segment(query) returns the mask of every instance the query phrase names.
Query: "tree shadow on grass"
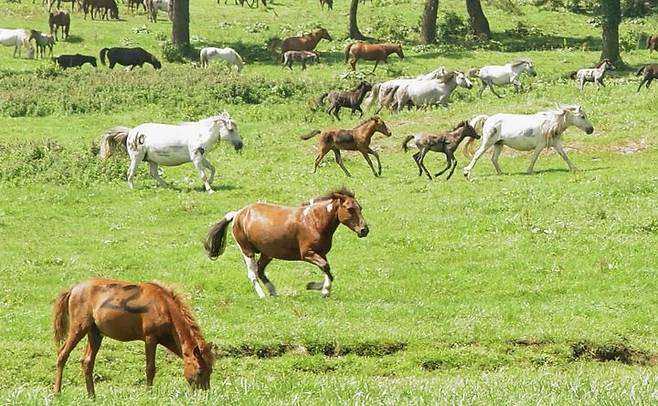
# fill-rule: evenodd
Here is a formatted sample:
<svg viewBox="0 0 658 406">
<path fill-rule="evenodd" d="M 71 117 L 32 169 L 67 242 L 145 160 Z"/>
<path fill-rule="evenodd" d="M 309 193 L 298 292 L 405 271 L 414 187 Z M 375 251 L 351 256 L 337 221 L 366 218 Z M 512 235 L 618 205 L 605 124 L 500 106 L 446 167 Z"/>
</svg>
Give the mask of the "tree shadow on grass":
<svg viewBox="0 0 658 406">
<path fill-rule="evenodd" d="M 509 173 L 504 173 L 504 175 L 513 176 L 532 176 L 547 173 L 570 173 L 569 169 L 565 168 L 549 168 L 545 169 L 534 170 L 533 175 L 528 175 L 526 171 L 515 172 Z M 577 169 L 576 173 L 581 172 L 585 173 L 599 171 L 603 170 L 610 169 L 610 167 L 596 167 L 592 168 L 582 169 Z M 494 174 L 493 176 L 499 176 Z"/>
<path fill-rule="evenodd" d="M 84 42 L 84 40 L 81 36 L 73 35 L 69 35 L 68 37 L 62 40 L 61 38 L 59 41 L 56 42 L 60 42 L 76 44 Z"/>
<path fill-rule="evenodd" d="M 501 43 L 501 48 L 503 52 L 518 52 L 536 50 L 550 50 L 558 48 L 578 48 L 585 47 L 589 50 L 601 50 L 602 44 L 601 38 L 591 36 L 577 37 L 571 37 L 559 36 L 543 33 L 506 31 L 501 33 L 492 33 L 492 40 L 496 41 Z"/>
</svg>

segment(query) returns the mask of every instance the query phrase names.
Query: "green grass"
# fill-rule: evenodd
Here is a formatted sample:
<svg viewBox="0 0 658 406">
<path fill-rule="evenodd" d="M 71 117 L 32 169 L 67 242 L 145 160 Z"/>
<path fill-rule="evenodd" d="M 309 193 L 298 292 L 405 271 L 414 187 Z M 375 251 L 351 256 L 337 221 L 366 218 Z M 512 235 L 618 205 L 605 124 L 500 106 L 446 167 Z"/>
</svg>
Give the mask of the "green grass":
<svg viewBox="0 0 658 406">
<path fill-rule="evenodd" d="M 11 58 L 11 48 L 0 47 L 0 343 L 0 400 L 6 404 L 87 403 L 79 363 L 83 345 L 78 346 L 67 365 L 62 396 L 51 395 L 56 349 L 51 336 L 51 305 L 58 292 L 86 278 L 96 275 L 137 281 L 158 280 L 176 287 L 188 298 L 207 338 L 220 346 L 210 393 L 190 393 L 182 376 L 182 362 L 160 349 L 155 388 L 145 390 L 143 344 L 104 340 L 96 365 L 98 404 L 292 404 L 428 404 L 651 404 L 658 394 L 656 242 L 658 235 L 655 117 L 654 89 L 636 94 L 637 79 L 627 69 L 616 73 L 601 91 L 588 86 L 581 94 L 565 76 L 570 71 L 596 62 L 598 29 L 587 23 L 589 16 L 552 12 L 523 5 L 518 16 L 484 5 L 501 49 L 533 48 L 520 53 L 455 46 L 417 47 L 413 29 L 404 39 L 407 58 L 379 68 L 373 81 L 426 72 L 441 64 L 459 70 L 528 56 L 534 61 L 540 76 L 525 80 L 526 90 L 518 96 L 503 88 L 504 100 L 458 89 L 450 107 L 382 115 L 393 131 L 392 138 L 376 137 L 373 143 L 382 151 L 383 178 L 374 178 L 361 156 L 343 154 L 353 178 L 346 178 L 330 158 L 314 176 L 311 172 L 317 140 L 299 141 L 299 134 L 335 124 L 326 114 L 309 112 L 307 102 L 326 90 L 352 86 L 357 79 L 339 79 L 348 70 L 342 59 L 348 1 L 337 2 L 334 13 L 321 12 L 315 1 L 274 3 L 277 14 L 198 0 L 191 5 L 193 45 L 230 45 L 244 53 L 248 63 L 240 77 L 215 64 L 205 72 L 188 64 L 165 64 L 160 72 L 147 67 L 130 72 L 107 68 L 53 71 L 47 62 Z M 229 211 L 259 200 L 293 205 L 343 184 L 355 190 L 372 233 L 363 240 L 341 226 L 329 257 L 336 279 L 330 300 L 303 288 L 321 275 L 309 264 L 274 261 L 267 269 L 281 296 L 259 301 L 247 281 L 243 261 L 231 237 L 225 254 L 216 263 L 207 259 L 201 245 L 210 225 Z M 529 155 L 505 150 L 500 162 L 507 175 L 495 176 L 491 163 L 483 158 L 474 169 L 474 182 L 466 182 L 459 173 L 468 160 L 459 153 L 459 169 L 449 182 L 418 177 L 412 158 L 400 150 L 401 139 L 415 131 L 441 131 L 476 113 L 532 112 L 552 107 L 555 102 L 583 104 L 597 131 L 591 136 L 570 128 L 563 138 L 578 172 L 572 175 L 556 153 L 542 153 L 533 176 L 524 175 Z M 246 147 L 241 156 L 223 144 L 209 156 L 218 169 L 215 195 L 201 193 L 201 183 L 191 165 L 164 169 L 174 188 L 159 188 L 142 167 L 132 192 L 125 183 L 126 157 L 100 163 L 94 156 L 99 135 L 109 126 L 197 119 L 227 109 L 237 121 Z M 170 22 L 147 23 L 144 15 L 131 16 L 121 7 L 123 22 L 95 22 L 73 15 L 72 41 L 57 43 L 56 53 L 96 53 L 105 45 L 138 44 L 160 56 L 159 39 L 169 34 Z M 272 62 L 263 47 L 268 37 L 294 34 L 319 24 L 326 26 L 336 40 L 321 43 L 322 64 L 291 73 Z M 363 7 L 359 17 L 364 33 L 381 38 L 390 34 L 392 25 L 415 27 L 422 1 L 380 1 Z M 4 4 L 0 27 L 45 28 L 46 13 L 27 2 Z M 622 24 L 622 34 L 658 29 L 654 16 L 636 24 Z M 650 61 L 645 49 L 624 52 L 623 59 L 632 67 Z M 544 34 L 518 38 L 508 32 L 522 21 Z M 440 8 L 464 14 L 462 2 L 444 1 Z M 444 165 L 442 156 L 430 155 L 425 162 L 432 171 Z M 559 47 L 545 51 L 536 41 L 549 37 Z M 350 127 L 360 121 L 345 114 L 342 126 Z M 588 37 L 588 51 L 579 47 Z M 133 32 L 146 25 L 149 33 Z"/>
</svg>

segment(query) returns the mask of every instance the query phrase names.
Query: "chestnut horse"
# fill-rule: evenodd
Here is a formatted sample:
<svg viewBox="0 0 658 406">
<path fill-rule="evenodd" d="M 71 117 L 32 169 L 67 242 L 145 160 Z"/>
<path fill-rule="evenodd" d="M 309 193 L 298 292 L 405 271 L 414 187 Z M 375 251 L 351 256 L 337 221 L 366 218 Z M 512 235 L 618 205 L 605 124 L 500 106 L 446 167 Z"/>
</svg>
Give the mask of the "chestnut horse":
<svg viewBox="0 0 658 406">
<path fill-rule="evenodd" d="M 87 389 L 89 396 L 95 396 L 93 376 L 94 362 L 104 336 L 121 341 L 141 340 L 145 342 L 146 364 L 146 384 L 151 387 L 155 374 L 155 360 L 156 346 L 160 344 L 182 358 L 184 363 L 184 376 L 193 388 L 209 389 L 210 376 L 214 359 L 211 349 L 212 345 L 204 340 L 201 331 L 190 310 L 176 292 L 155 282 L 139 284 L 132 284 L 128 282 L 96 278 L 79 284 L 59 295 L 53 308 L 53 318 L 54 338 L 57 343 L 63 343 L 58 352 L 54 391 L 58 394 L 61 389 L 63 370 L 71 352 L 83 337 L 87 336 L 88 342 L 82 364 Z"/>
<path fill-rule="evenodd" d="M 321 29 L 299 37 L 290 37 L 283 40 L 281 44 L 281 51 L 282 55 L 289 51 L 313 51 L 321 39 L 325 39 L 332 42 L 332 38 L 324 27 Z"/>
<path fill-rule="evenodd" d="M 334 152 L 336 161 L 349 178 L 351 175 L 343 163 L 340 150 L 346 150 L 359 151 L 366 160 L 375 176 L 381 176 L 382 170 L 378 153 L 370 148 L 371 139 L 375 132 L 379 132 L 390 138 L 391 132 L 382 119 L 378 116 L 374 116 L 352 129 L 337 129 L 333 128 L 322 130 L 315 130 L 305 135 L 301 136 L 301 139 L 307 140 L 320 133 L 320 152 L 316 158 L 313 173 L 315 173 L 323 157 L 331 150 Z M 373 154 L 377 160 L 378 166 L 378 171 L 376 171 L 368 155 Z"/>
<path fill-rule="evenodd" d="M 332 246 L 332 237 L 339 224 L 343 224 L 356 233 L 359 238 L 366 237 L 370 231 L 361 212 L 361 207 L 350 190 L 340 189 L 305 203 L 300 207 L 289 207 L 264 203 L 257 203 L 246 206 L 239 210 L 227 213 L 221 221 L 211 227 L 205 246 L 206 251 L 211 259 L 215 259 L 225 251 L 226 235 L 229 223 L 233 221 L 232 233 L 240 248 L 246 264 L 248 277 L 258 296 L 263 299 L 264 293 L 257 280 L 265 284 L 271 296 L 276 296 L 275 287 L 266 276 L 265 269 L 272 259 L 308 262 L 320 268 L 324 274 L 324 282 L 309 282 L 306 287 L 309 290 L 321 290 L 323 297 L 329 297 L 333 277 L 326 257 Z M 258 262 L 254 257 L 260 252 Z"/>
<path fill-rule="evenodd" d="M 658 34 L 653 34 L 648 37 L 646 41 L 646 45 L 649 50 L 650 53 L 658 49 Z"/>
<path fill-rule="evenodd" d="M 376 61 L 375 65 L 372 71 L 373 73 L 381 60 L 386 63 L 388 55 L 395 53 L 402 59 L 405 57 L 400 44 L 387 43 L 381 44 L 371 44 L 360 42 L 348 44 L 345 50 L 345 63 L 349 61 L 353 71 L 354 70 L 359 59 L 370 60 Z"/>
</svg>

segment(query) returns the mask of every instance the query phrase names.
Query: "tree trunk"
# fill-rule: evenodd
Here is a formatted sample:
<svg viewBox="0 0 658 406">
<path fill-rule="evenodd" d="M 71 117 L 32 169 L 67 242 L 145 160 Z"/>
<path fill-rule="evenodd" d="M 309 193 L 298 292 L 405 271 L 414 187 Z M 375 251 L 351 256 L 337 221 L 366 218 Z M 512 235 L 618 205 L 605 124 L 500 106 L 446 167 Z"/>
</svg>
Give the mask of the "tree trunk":
<svg viewBox="0 0 658 406">
<path fill-rule="evenodd" d="M 602 24 L 602 50 L 601 59 L 609 58 L 614 63 L 622 64 L 619 49 L 619 25 L 621 22 L 621 11 L 620 0 L 601 0 Z"/>
<path fill-rule="evenodd" d="M 474 34 L 479 37 L 490 38 L 491 34 L 489 23 L 486 17 L 483 12 L 480 0 L 466 0 L 467 11 L 469 15 L 471 28 Z"/>
<path fill-rule="evenodd" d="M 349 13 L 349 35 L 351 39 L 362 40 L 366 38 L 360 31 L 358 27 L 357 20 L 357 15 L 359 0 L 351 0 L 350 8 Z"/>
<path fill-rule="evenodd" d="M 173 0 L 172 15 L 172 42 L 180 48 L 189 46 L 190 41 L 189 28 L 189 0 Z"/>
<path fill-rule="evenodd" d="M 420 39 L 422 44 L 428 44 L 436 42 L 437 24 L 438 4 L 438 0 L 426 0 L 422 17 L 421 30 L 421 35 Z"/>
</svg>

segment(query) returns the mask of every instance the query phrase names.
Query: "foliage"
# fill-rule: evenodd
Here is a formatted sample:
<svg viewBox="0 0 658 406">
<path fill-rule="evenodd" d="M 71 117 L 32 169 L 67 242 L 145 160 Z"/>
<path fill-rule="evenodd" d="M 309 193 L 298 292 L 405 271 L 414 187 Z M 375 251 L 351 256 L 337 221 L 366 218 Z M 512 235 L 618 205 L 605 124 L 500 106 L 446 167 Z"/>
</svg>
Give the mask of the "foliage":
<svg viewBox="0 0 658 406">
<path fill-rule="evenodd" d="M 463 17 L 454 12 L 450 11 L 441 14 L 437 27 L 437 36 L 440 42 L 463 41 L 469 33 L 469 26 Z"/>
<path fill-rule="evenodd" d="M 370 26 L 369 31 L 366 31 L 368 35 L 371 35 L 381 40 L 393 42 L 406 42 L 415 34 L 419 32 L 419 28 L 417 27 L 406 25 L 402 19 L 398 16 L 387 16 L 389 17 L 376 19 Z"/>
</svg>

